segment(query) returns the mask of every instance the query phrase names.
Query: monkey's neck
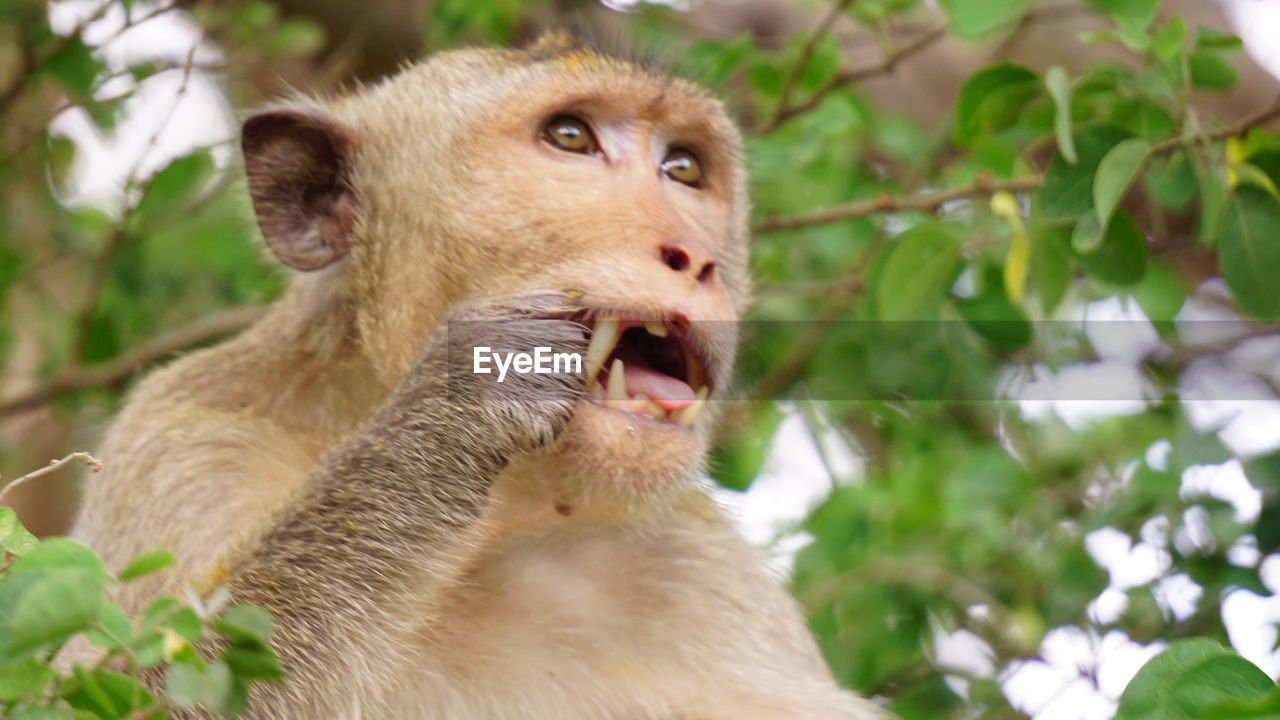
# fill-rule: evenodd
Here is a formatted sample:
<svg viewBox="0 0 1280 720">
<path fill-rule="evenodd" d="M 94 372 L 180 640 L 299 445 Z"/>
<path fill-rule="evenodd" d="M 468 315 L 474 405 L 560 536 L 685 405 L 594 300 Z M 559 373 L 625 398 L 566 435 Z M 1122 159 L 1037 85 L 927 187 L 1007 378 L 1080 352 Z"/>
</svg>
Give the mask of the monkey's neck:
<svg viewBox="0 0 1280 720">
<path fill-rule="evenodd" d="M 206 398 L 209 404 L 259 416 L 285 428 L 315 439 L 322 447 L 349 431 L 383 399 L 390 390 L 378 381 L 354 333 L 354 313 L 342 297 L 323 296 L 314 284 L 294 282 L 266 316 L 239 337 L 211 351 L 222 376 L 236 379 L 228 392 L 228 384 L 209 383 L 220 390 L 218 396 Z"/>
</svg>

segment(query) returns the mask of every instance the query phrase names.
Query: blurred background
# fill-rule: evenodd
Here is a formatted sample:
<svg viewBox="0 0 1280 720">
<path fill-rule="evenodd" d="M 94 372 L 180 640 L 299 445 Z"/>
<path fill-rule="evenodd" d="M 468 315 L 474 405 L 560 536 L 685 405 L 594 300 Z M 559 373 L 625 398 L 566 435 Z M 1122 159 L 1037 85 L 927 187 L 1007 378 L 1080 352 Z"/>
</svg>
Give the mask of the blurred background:
<svg viewBox="0 0 1280 720">
<path fill-rule="evenodd" d="M 657 4 L 580 0 L 178 0 L 0 0 L 0 483 L 94 444 L 134 380 L 152 366 L 234 333 L 253 321 L 288 279 L 263 253 L 238 171 L 238 117 L 289 92 L 332 94 L 374 82 L 421 55 L 459 45 L 524 43 L 549 27 L 578 26 L 606 47 L 630 48 L 716 90 L 744 126 L 753 185 L 757 300 L 745 332 L 738 397 L 749 400 L 724 428 L 708 472 L 718 495 L 796 594 L 839 681 L 909 718 L 1109 718 L 1134 671 L 1173 638 L 1217 637 L 1276 677 L 1280 528 L 1280 3 L 1270 0 L 676 0 Z M 65 532 L 87 473 L 72 463 L 3 497 L 38 535 Z"/>
</svg>

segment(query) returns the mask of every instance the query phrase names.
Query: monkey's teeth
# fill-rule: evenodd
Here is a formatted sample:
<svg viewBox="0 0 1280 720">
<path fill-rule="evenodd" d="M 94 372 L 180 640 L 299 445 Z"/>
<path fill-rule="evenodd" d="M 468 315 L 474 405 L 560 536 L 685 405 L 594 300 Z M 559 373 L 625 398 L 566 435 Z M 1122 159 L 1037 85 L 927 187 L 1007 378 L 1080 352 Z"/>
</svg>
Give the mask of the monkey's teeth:
<svg viewBox="0 0 1280 720">
<path fill-rule="evenodd" d="M 655 320 L 645 321 L 645 328 L 648 333 L 657 337 L 664 338 L 668 336 L 668 331 L 664 323 Z"/>
<path fill-rule="evenodd" d="M 605 401 L 605 389 L 597 382 L 592 382 L 589 386 L 589 395 L 592 400 L 597 401 Z"/>
<path fill-rule="evenodd" d="M 613 351 L 621 335 L 620 319 L 611 317 L 602 317 L 596 321 L 584 360 L 585 364 L 587 385 L 591 385 L 595 380 L 609 354 Z"/>
<path fill-rule="evenodd" d="M 611 366 L 608 378 L 608 385 L 606 391 L 606 399 L 612 403 L 621 403 L 627 401 L 625 374 L 624 369 L 624 364 L 621 359 L 615 358 Z"/>
<path fill-rule="evenodd" d="M 704 409 L 709 392 L 707 386 L 702 386 L 696 391 L 694 402 L 681 411 L 676 419 L 678 424 L 682 427 L 691 427 L 698 414 Z"/>
</svg>

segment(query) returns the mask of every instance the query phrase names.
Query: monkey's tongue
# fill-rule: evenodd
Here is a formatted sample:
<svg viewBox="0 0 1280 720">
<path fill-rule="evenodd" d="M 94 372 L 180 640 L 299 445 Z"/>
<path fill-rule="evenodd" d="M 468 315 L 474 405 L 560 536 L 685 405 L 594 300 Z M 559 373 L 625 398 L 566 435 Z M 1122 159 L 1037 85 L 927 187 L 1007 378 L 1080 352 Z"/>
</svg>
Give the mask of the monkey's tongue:
<svg viewBox="0 0 1280 720">
<path fill-rule="evenodd" d="M 615 356 L 623 360 L 627 394 L 631 397 L 643 395 L 649 398 L 652 402 L 668 412 L 685 408 L 694 402 L 695 394 L 691 387 L 682 380 L 660 372 L 654 368 L 638 353 L 628 348 L 619 348 Z"/>
</svg>

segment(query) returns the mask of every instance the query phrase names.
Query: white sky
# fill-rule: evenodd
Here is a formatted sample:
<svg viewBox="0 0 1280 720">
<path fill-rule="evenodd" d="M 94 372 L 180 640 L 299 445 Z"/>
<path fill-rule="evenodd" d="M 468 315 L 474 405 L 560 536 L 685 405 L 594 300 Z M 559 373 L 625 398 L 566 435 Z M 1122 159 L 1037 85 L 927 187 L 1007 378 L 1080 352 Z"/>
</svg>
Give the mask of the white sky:
<svg viewBox="0 0 1280 720">
<path fill-rule="evenodd" d="M 119 207 L 121 189 L 135 165 L 143 177 L 185 152 L 235 137 L 234 116 L 213 74 L 195 69 L 183 95 L 175 99 L 183 71 L 173 68 L 144 81 L 139 88 L 125 77 L 102 88 L 103 97 L 134 90 L 115 133 L 102 137 L 79 108 L 56 117 L 50 130 L 75 140 L 79 148 L 70 187 L 61 189 L 68 201 Z M 1010 397 L 1018 397 L 1028 418 L 1056 418 L 1076 429 L 1113 414 L 1141 412 L 1145 407 L 1136 362 L 1160 343 L 1136 306 L 1113 299 L 1073 309 L 1102 358 L 1097 364 L 1051 371 L 1042 367 L 1028 377 L 1009 378 Z M 862 469 L 855 453 L 834 432 L 822 435 L 822 453 L 798 406 L 788 404 L 763 472 L 746 494 L 717 490 L 749 540 L 767 548 L 778 572 L 785 575 L 793 553 L 809 539 L 793 529 L 837 482 L 858 482 Z M 1125 683 L 1160 646 L 1141 647 L 1115 629 L 1099 634 L 1070 627 L 1051 629 L 1040 646 L 1041 658 L 1009 669 L 1000 679 L 1010 701 L 1037 720 L 1098 720 L 1110 717 Z M 1223 388 L 1222 384 L 1245 382 L 1233 367 L 1191 367 L 1185 379 L 1188 415 L 1198 429 L 1215 430 L 1232 449 L 1251 456 L 1280 446 L 1280 402 L 1208 399 L 1241 396 L 1239 387 Z M 1127 601 L 1123 591 L 1162 576 L 1170 563 L 1168 545 L 1193 546 L 1202 540 L 1204 520 L 1191 509 L 1182 530 L 1169 539 L 1168 528 L 1151 522 L 1136 541 L 1113 529 L 1098 530 L 1086 537 L 1086 549 L 1111 576 L 1111 586 L 1091 605 L 1090 614 L 1099 624 L 1120 616 Z M 130 30 L 100 50 L 113 70 L 142 59 L 167 60 L 180 66 L 198 40 L 198 28 L 181 13 L 171 11 Z M 1225 598 L 1224 619 L 1236 649 L 1275 676 L 1280 673 L 1280 656 L 1273 652 L 1280 601 L 1240 590 Z M 1227 12 L 1253 58 L 1280 78 L 1280 2 L 1228 0 Z M 1183 475 L 1183 497 L 1206 495 L 1228 500 L 1243 520 L 1256 516 L 1260 495 L 1246 482 L 1239 461 L 1191 468 Z M 988 677 L 994 672 L 987 648 L 971 632 L 948 633 L 936 626 L 933 635 L 935 658 L 941 667 Z M 1157 582 L 1157 601 L 1175 616 L 1187 612 L 1200 591 L 1186 576 L 1172 576 Z M 54 29 L 67 33 L 99 0 L 64 0 L 51 6 Z M 125 21 L 117 5 L 85 35 L 91 43 L 113 36 Z M 1280 346 L 1243 348 L 1241 364 L 1273 363 Z M 1063 401 L 1084 384 L 1094 398 L 1102 386 L 1115 388 L 1115 401 Z M 1196 320 L 1220 316 L 1217 306 L 1190 304 L 1179 319 Z M 1264 560 L 1264 579 L 1272 593 L 1280 588 L 1280 558 Z M 193 54 L 195 65 L 216 65 L 222 60 L 217 48 L 205 43 Z M 1232 549 L 1232 558 L 1257 560 L 1247 538 Z M 1167 445 L 1150 449 L 1145 462 L 1157 467 L 1168 455 Z M 1106 333 L 1109 320 L 1124 320 L 1125 333 Z M 963 694 L 965 682 L 958 674 L 950 678 L 951 686 Z M 1100 678 L 1100 689 L 1084 678 L 1092 672 Z M 225 165 L 231 150 L 223 147 L 217 159 Z M 156 5 L 138 0 L 135 14 Z M 834 465 L 836 479 L 830 475 L 824 457 Z"/>
</svg>

